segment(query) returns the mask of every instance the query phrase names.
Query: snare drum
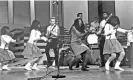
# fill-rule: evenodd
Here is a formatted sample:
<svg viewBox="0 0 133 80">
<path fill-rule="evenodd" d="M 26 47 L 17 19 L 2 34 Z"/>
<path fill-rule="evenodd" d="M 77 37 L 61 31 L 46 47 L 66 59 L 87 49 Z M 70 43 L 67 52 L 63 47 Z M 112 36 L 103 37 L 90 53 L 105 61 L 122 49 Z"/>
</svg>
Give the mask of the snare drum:
<svg viewBox="0 0 133 80">
<path fill-rule="evenodd" d="M 97 44 L 98 42 L 98 36 L 95 34 L 91 34 L 87 36 L 87 43 L 90 44 Z"/>
</svg>

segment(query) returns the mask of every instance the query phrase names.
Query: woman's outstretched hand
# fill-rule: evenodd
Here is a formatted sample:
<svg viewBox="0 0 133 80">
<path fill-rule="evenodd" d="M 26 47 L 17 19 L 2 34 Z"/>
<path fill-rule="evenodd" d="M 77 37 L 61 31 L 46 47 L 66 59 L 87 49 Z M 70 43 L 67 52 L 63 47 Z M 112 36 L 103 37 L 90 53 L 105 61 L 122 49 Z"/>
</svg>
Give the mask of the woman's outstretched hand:
<svg viewBox="0 0 133 80">
<path fill-rule="evenodd" d="M 19 36 L 16 40 L 16 42 L 19 42 L 20 41 L 20 37 Z"/>
</svg>

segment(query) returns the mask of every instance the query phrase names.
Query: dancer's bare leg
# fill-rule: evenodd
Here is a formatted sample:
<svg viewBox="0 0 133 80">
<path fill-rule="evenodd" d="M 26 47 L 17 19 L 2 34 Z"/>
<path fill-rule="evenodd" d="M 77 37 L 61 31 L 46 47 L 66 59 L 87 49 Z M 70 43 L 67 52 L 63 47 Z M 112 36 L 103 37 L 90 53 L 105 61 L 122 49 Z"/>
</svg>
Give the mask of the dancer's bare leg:
<svg viewBox="0 0 133 80">
<path fill-rule="evenodd" d="M 107 61 L 105 65 L 105 69 L 108 70 L 109 70 L 109 68 L 110 62 L 116 58 L 116 53 L 112 53 L 108 60 Z"/>
<path fill-rule="evenodd" d="M 124 71 L 123 70 L 125 69 L 120 68 L 121 61 L 122 61 L 125 55 L 125 52 L 121 52 L 120 55 L 121 56 L 119 56 L 114 68 L 118 70 Z"/>
</svg>

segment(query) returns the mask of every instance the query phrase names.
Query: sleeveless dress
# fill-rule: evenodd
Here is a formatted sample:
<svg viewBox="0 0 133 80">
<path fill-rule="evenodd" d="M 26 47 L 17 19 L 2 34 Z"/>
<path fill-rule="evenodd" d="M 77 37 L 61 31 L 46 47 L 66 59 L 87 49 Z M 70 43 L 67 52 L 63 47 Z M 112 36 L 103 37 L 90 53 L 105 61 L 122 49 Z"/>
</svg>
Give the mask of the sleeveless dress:
<svg viewBox="0 0 133 80">
<path fill-rule="evenodd" d="M 73 28 L 72 28 L 70 34 L 71 32 L 71 47 L 75 55 L 79 55 L 86 51 L 86 50 L 90 50 L 89 47 L 88 47 L 83 43 L 82 43 L 81 39 L 82 35 L 81 37 L 79 33 L 76 29 Z M 73 27 L 75 26 L 71 26 Z M 76 33 L 75 31 L 76 30 Z"/>
</svg>

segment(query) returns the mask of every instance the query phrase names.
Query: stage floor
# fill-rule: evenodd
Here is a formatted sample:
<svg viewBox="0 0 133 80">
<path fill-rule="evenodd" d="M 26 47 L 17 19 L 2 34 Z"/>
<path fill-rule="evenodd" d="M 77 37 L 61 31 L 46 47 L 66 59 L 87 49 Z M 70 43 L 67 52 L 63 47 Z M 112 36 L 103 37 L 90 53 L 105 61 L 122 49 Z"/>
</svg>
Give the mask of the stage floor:
<svg viewBox="0 0 133 80">
<path fill-rule="evenodd" d="M 57 73 L 57 69 L 55 68 L 50 67 L 48 70 L 43 66 L 38 66 L 42 68 L 41 69 L 40 71 L 27 71 L 22 68 L 24 67 L 12 67 L 12 70 L 10 71 L 0 71 L 0 80 L 28 80 L 28 78 L 32 78 L 41 77 L 46 75 L 46 72 L 47 71 L 47 73 L 51 73 L 48 75 L 43 79 L 40 80 L 133 80 L 133 68 L 124 67 L 125 71 L 116 71 L 112 69 L 110 70 L 112 71 L 104 71 L 104 68 L 99 68 L 95 66 L 89 66 L 91 67 L 90 70 L 91 71 L 84 71 L 86 72 L 79 70 L 81 69 L 76 69 L 71 71 L 67 68 L 69 67 L 61 67 L 60 73 L 61 75 L 65 75 L 67 77 L 65 78 L 56 79 L 52 78 L 52 75 L 56 75 Z M 36 80 L 38 79 L 33 79 Z"/>
</svg>

